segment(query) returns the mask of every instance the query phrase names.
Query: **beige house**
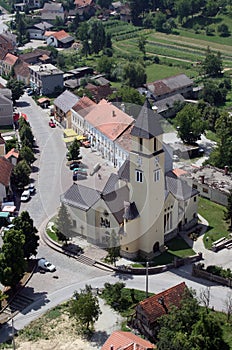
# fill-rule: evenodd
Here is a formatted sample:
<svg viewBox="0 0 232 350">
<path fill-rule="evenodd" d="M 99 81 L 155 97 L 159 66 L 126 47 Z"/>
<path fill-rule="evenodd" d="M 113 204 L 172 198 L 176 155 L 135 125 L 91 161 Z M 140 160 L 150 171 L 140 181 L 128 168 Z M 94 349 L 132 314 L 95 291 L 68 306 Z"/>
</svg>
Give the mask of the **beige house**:
<svg viewBox="0 0 232 350">
<path fill-rule="evenodd" d="M 117 234 L 118 242 L 121 247 L 121 255 L 133 259 L 139 255 L 148 259 L 163 249 L 165 242 L 175 236 L 180 230 L 192 227 L 197 223 L 197 202 L 198 192 L 191 188 L 185 180 L 175 174 L 172 169 L 172 163 L 167 166 L 166 157 L 168 160 L 167 150 L 163 147 L 162 138 L 162 130 L 160 124 L 160 116 L 152 110 L 150 103 L 147 99 L 130 131 L 131 142 L 129 156 L 120 168 L 117 174 L 111 174 L 103 190 L 98 190 L 95 183 L 92 188 L 74 183 L 64 194 L 61 198 L 61 202 L 65 204 L 73 221 L 73 235 L 80 235 L 89 241 L 100 246 L 106 246 L 113 234 Z M 127 122 L 128 116 L 125 120 L 123 124 Z M 123 131 L 127 132 L 128 127 Z"/>
<path fill-rule="evenodd" d="M 2 88 L 4 89 L 0 89 L 0 107 L 1 105 L 0 112 L 0 126 L 12 125 L 13 123 L 13 103 L 11 99 L 12 94 L 10 89 L 8 89 Z"/>
<path fill-rule="evenodd" d="M 13 169 L 13 165 L 4 157 L 0 157 L 0 202 L 1 204 L 6 197 L 7 199 L 7 195 L 11 193 L 10 181 L 11 173 Z"/>
</svg>

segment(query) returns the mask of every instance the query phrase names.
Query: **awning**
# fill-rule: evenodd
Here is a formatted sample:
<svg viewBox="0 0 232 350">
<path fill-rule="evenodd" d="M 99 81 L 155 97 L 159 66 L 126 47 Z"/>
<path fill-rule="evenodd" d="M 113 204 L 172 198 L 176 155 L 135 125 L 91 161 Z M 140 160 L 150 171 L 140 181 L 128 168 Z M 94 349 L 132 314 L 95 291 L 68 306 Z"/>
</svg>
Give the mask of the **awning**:
<svg viewBox="0 0 232 350">
<path fill-rule="evenodd" d="M 16 210 L 16 206 L 3 206 L 5 207 L 1 210 L 4 212 L 8 212 L 12 213 Z"/>
<path fill-rule="evenodd" d="M 76 138 L 78 141 L 85 140 L 86 138 L 86 137 L 82 135 L 78 135 L 76 136 L 68 137 L 64 137 L 63 140 L 65 143 L 70 143 L 74 141 Z"/>
<path fill-rule="evenodd" d="M 8 218 L 8 217 L 10 214 L 10 212 L 0 212 L 0 218 Z"/>
<path fill-rule="evenodd" d="M 72 129 L 65 129 L 64 132 L 64 137 L 69 137 L 67 138 L 72 137 L 78 136 L 76 132 Z"/>
</svg>

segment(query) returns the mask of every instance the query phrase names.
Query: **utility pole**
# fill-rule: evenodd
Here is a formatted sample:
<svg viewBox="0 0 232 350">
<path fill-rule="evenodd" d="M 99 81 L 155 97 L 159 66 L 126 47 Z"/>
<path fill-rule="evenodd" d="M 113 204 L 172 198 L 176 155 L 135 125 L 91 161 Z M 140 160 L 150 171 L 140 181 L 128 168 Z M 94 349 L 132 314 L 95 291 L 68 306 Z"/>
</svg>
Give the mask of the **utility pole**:
<svg viewBox="0 0 232 350">
<path fill-rule="evenodd" d="M 16 350 L 15 344 L 14 333 L 14 322 L 12 317 L 12 340 L 13 350 Z"/>
<path fill-rule="evenodd" d="M 148 262 L 146 262 L 146 298 L 148 298 Z"/>
</svg>

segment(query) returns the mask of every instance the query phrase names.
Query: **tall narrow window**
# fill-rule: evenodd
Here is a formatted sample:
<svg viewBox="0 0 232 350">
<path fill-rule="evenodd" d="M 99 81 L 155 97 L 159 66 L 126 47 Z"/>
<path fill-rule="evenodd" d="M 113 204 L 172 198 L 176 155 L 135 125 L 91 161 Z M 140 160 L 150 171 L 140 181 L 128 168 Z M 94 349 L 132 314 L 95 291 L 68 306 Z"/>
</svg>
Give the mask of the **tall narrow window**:
<svg viewBox="0 0 232 350">
<path fill-rule="evenodd" d="M 158 151 L 157 150 L 157 140 L 158 139 L 154 138 L 154 152 Z"/>
<path fill-rule="evenodd" d="M 143 140 L 141 137 L 139 140 L 139 149 L 142 153 L 143 147 Z"/>
<path fill-rule="evenodd" d="M 154 182 L 158 182 L 160 179 L 160 169 L 156 169 L 154 172 Z"/>
<path fill-rule="evenodd" d="M 136 182 L 138 182 L 142 183 L 143 181 L 143 172 L 139 170 L 136 170 L 135 172 L 135 176 Z"/>
</svg>

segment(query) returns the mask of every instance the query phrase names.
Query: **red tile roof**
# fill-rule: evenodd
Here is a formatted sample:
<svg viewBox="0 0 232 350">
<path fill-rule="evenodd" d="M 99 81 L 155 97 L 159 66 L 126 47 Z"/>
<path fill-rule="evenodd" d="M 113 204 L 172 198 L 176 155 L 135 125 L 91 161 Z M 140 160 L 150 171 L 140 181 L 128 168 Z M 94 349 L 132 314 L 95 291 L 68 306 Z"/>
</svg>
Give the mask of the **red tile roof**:
<svg viewBox="0 0 232 350">
<path fill-rule="evenodd" d="M 61 30 L 57 32 L 53 31 L 49 31 L 51 32 L 47 31 L 45 32 L 45 36 L 50 37 L 48 36 L 53 36 L 58 40 L 60 40 L 70 36 L 68 33 L 63 30 Z"/>
<path fill-rule="evenodd" d="M 9 186 L 10 182 L 11 173 L 13 169 L 13 165 L 11 164 L 9 160 L 8 160 L 4 157 L 0 157 L 0 184 L 1 184 L 5 186 Z"/>
<path fill-rule="evenodd" d="M 141 313 L 141 308 L 143 314 L 148 320 L 151 323 L 155 322 L 158 318 L 165 314 L 168 309 L 172 306 L 174 306 L 179 307 L 184 295 L 187 289 L 185 282 L 183 282 L 166 290 L 160 293 L 150 297 L 140 302 L 137 307 L 136 306 L 138 312 Z"/>
<path fill-rule="evenodd" d="M 91 5 L 93 2 L 93 0 L 75 0 L 75 5 L 80 8 L 83 7 L 85 7 Z"/>
<path fill-rule="evenodd" d="M 111 350 L 112 348 L 115 350 L 124 349 L 131 350 L 135 350 L 133 349 L 139 350 L 154 349 L 155 345 L 146 340 L 141 338 L 134 334 L 129 332 L 120 331 L 116 331 L 111 334 L 111 335 L 102 346 L 101 350 Z"/>
<path fill-rule="evenodd" d="M 97 104 L 88 97 L 87 96 L 83 96 L 73 107 L 72 109 L 76 112 L 80 114 L 80 115 L 84 117 L 86 115 L 91 111 L 93 107 Z"/>
<path fill-rule="evenodd" d="M 188 174 L 186 173 L 188 172 L 184 170 L 179 168 L 176 168 L 171 171 L 178 177 L 182 175 Z"/>
<path fill-rule="evenodd" d="M 96 128 L 108 138 L 112 140 L 116 140 L 134 121 L 134 119 L 118 108 L 105 100 L 101 100 L 95 108 L 88 114 L 87 114 L 85 118 L 87 122 L 89 122 L 92 126 Z"/>
<path fill-rule="evenodd" d="M 98 102 L 102 99 L 106 98 L 111 94 L 113 93 L 113 90 L 109 85 L 97 86 L 90 83 L 88 83 L 85 88 L 91 93 L 95 101 Z"/>
<path fill-rule="evenodd" d="M 16 66 L 14 67 L 15 75 L 21 76 L 23 77 L 27 77 L 25 78 L 29 77 L 30 73 L 29 68 L 28 69 L 29 64 L 23 61 L 19 61 L 21 62 L 18 62 Z"/>
<path fill-rule="evenodd" d="M 8 64 L 9 65 L 13 66 L 16 62 L 18 59 L 18 57 L 10 53 L 7 53 L 4 59 L 4 62 Z"/>
<path fill-rule="evenodd" d="M 40 104 L 44 103 L 45 102 L 50 102 L 50 99 L 45 97 L 43 97 L 39 99 L 36 101 Z"/>
<path fill-rule="evenodd" d="M 12 149 L 5 155 L 3 156 L 7 159 L 10 158 L 12 156 L 18 159 L 19 157 L 19 151 L 14 148 Z"/>
</svg>

